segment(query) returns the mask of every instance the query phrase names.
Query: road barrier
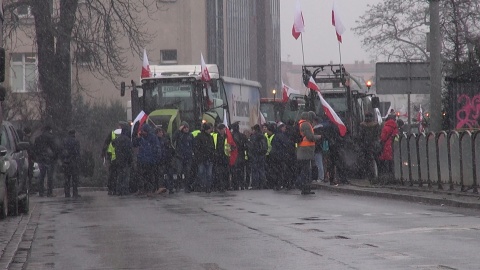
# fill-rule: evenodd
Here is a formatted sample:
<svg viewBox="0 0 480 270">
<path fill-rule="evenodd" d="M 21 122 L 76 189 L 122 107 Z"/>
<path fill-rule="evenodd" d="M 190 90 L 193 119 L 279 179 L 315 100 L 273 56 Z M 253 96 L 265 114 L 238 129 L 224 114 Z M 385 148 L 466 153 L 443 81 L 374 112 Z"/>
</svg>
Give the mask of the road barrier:
<svg viewBox="0 0 480 270">
<path fill-rule="evenodd" d="M 396 136 L 393 144 L 394 156 L 394 172 L 395 178 L 403 183 L 408 182 L 410 186 L 417 185 L 421 187 L 426 184 L 429 187 L 436 187 L 441 190 L 445 189 L 454 190 L 459 187 L 461 191 L 471 191 L 478 194 L 478 187 L 480 172 L 480 131 L 471 132 L 469 131 L 441 131 L 436 133 L 433 132 L 416 134 L 402 134 Z"/>
</svg>

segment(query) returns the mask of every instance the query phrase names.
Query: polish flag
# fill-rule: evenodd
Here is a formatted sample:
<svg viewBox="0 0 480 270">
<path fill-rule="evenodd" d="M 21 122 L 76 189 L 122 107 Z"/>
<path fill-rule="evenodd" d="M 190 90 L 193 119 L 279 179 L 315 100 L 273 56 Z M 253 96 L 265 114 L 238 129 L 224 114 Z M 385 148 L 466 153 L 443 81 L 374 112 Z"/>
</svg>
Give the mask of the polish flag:
<svg viewBox="0 0 480 270">
<path fill-rule="evenodd" d="M 151 76 L 150 73 L 149 62 L 147 56 L 146 49 L 144 49 L 143 60 L 142 70 L 141 77 L 142 78 L 150 77 Z"/>
<path fill-rule="evenodd" d="M 311 76 L 307 84 L 307 87 L 318 92 L 320 92 L 320 90 L 313 77 Z"/>
<path fill-rule="evenodd" d="M 283 83 L 283 80 L 282 82 L 282 102 L 284 103 L 288 102 L 288 101 L 290 94 L 300 94 L 300 92 L 299 91 L 294 89 Z"/>
<path fill-rule="evenodd" d="M 304 31 L 304 27 L 305 27 L 304 23 L 303 14 L 301 10 L 301 8 L 299 0 L 297 0 L 296 4 L 296 8 L 294 16 L 294 22 L 292 28 L 292 35 L 296 40 Z"/>
<path fill-rule="evenodd" d="M 227 115 L 227 113 L 225 109 L 224 112 L 224 119 L 223 124 L 227 127 L 226 130 L 226 137 L 227 143 L 230 147 L 230 154 L 229 165 L 232 166 L 234 165 L 237 159 L 238 155 L 238 151 L 237 147 L 230 130 L 228 126 Z"/>
<path fill-rule="evenodd" d="M 318 86 L 315 82 L 312 76 L 311 76 L 309 81 L 308 82 L 307 87 L 318 92 L 323 109 L 329 120 L 337 126 L 339 130 L 339 132 L 342 137 L 346 135 L 347 129 L 344 123 L 333 109 L 327 102 L 323 97 Z"/>
<path fill-rule="evenodd" d="M 141 129 L 142 125 L 145 123 L 148 118 L 148 115 L 142 110 L 137 116 L 133 122 L 132 127 L 131 134 L 133 139 L 133 134 L 137 135 Z"/>
<path fill-rule="evenodd" d="M 211 78 L 207 67 L 203 57 L 203 55 L 201 52 L 201 68 L 202 80 L 205 82 L 207 82 L 211 80 Z"/>
<path fill-rule="evenodd" d="M 342 22 L 340 14 L 338 11 L 336 4 L 336 2 L 335 0 L 333 1 L 332 16 L 332 24 L 335 28 L 338 42 L 342 43 L 342 35 L 345 31 L 345 28 Z"/>
</svg>

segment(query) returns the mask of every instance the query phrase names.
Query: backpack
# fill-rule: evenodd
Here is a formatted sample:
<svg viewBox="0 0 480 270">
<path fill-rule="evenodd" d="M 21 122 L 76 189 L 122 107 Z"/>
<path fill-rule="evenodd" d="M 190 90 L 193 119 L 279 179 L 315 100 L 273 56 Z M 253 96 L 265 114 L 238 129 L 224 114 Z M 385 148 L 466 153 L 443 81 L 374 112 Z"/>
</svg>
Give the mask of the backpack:
<svg viewBox="0 0 480 270">
<path fill-rule="evenodd" d="M 303 137 L 300 132 L 300 123 L 297 123 L 294 127 L 293 137 L 293 141 L 297 144 L 301 142 L 302 142 L 303 138 Z"/>
</svg>

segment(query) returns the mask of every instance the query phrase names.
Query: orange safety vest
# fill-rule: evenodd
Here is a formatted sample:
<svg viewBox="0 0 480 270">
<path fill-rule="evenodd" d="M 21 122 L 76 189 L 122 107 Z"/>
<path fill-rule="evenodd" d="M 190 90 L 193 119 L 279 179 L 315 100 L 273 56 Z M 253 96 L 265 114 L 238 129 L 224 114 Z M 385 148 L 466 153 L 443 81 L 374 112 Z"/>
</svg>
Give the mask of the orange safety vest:
<svg viewBox="0 0 480 270">
<path fill-rule="evenodd" d="M 315 142 L 313 140 L 313 142 L 308 140 L 301 130 L 301 126 L 304 122 L 308 122 L 305 120 L 300 120 L 299 123 L 299 127 L 300 133 L 302 137 L 302 141 L 297 145 L 300 147 L 315 146 Z M 311 125 L 312 124 L 309 124 L 312 134 L 314 133 L 313 128 Z"/>
</svg>

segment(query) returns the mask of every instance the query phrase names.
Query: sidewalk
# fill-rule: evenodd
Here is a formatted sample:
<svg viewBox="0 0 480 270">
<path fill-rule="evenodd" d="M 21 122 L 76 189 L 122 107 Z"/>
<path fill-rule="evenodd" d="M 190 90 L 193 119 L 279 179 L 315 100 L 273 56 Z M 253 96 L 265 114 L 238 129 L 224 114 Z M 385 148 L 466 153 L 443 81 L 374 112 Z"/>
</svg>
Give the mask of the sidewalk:
<svg viewBox="0 0 480 270">
<path fill-rule="evenodd" d="M 348 185 L 331 186 L 329 183 L 317 182 L 313 182 L 313 187 L 316 189 L 366 196 L 373 196 L 391 199 L 403 200 L 413 202 L 419 202 L 433 205 L 450 206 L 466 208 L 480 209 L 480 194 L 475 194 L 470 190 L 466 192 L 461 192 L 459 186 L 455 191 L 443 190 L 438 190 L 436 186 L 431 188 L 414 186 L 410 187 L 407 182 L 404 186 L 400 185 L 387 185 L 383 186 L 375 185 L 371 185 L 367 179 L 352 179 Z"/>
</svg>

